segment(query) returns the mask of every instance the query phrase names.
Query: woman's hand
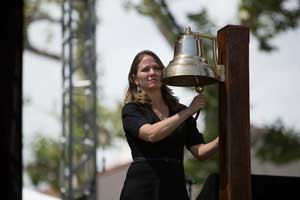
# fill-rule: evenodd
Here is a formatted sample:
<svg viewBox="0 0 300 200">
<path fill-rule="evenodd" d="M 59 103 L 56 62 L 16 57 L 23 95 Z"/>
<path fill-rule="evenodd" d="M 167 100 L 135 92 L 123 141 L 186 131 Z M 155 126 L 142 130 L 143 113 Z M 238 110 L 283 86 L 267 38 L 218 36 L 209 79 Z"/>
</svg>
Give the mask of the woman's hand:
<svg viewBox="0 0 300 200">
<path fill-rule="evenodd" d="M 201 92 L 199 95 L 195 96 L 188 108 L 190 110 L 191 114 L 192 114 L 196 113 L 199 109 L 204 108 L 205 104 L 205 99 L 203 94 Z"/>
</svg>

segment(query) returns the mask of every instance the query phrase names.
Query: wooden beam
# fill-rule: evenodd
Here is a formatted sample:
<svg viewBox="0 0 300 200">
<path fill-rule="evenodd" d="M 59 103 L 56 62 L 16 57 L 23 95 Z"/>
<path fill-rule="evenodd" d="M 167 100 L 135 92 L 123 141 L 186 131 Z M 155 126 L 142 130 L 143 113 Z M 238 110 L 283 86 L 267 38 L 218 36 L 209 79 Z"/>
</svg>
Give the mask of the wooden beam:
<svg viewBox="0 0 300 200">
<path fill-rule="evenodd" d="M 220 138 L 220 200 L 251 200 L 251 177 L 250 154 L 250 126 L 249 103 L 249 29 L 243 26 L 229 25 L 218 31 L 218 60 L 219 64 L 225 65 L 225 73 L 226 81 L 219 84 L 219 116 Z"/>
</svg>

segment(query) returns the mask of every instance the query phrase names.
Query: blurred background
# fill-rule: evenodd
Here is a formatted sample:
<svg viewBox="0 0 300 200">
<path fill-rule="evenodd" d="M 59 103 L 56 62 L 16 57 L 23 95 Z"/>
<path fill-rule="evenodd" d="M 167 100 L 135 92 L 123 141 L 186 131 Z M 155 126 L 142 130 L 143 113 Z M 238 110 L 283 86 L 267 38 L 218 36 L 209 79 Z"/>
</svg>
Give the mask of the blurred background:
<svg viewBox="0 0 300 200">
<path fill-rule="evenodd" d="M 123 104 L 123 98 L 127 85 L 127 74 L 134 56 L 141 50 L 148 49 L 157 53 L 166 66 L 173 57 L 173 47 L 177 35 L 188 25 L 194 31 L 216 35 L 218 30 L 229 24 L 249 26 L 251 35 L 249 44 L 251 144 L 251 174 L 262 174 L 300 177 L 300 120 L 299 113 L 300 89 L 297 83 L 300 70 L 300 61 L 297 57 L 300 51 L 300 31 L 299 27 L 300 11 L 300 2 L 296 0 L 276 0 L 270 1 L 248 0 L 231 0 L 227 1 L 207 0 L 196 1 L 172 0 L 95 0 L 96 26 L 95 40 L 97 89 L 97 132 L 96 177 L 98 185 L 98 199 L 117 199 L 128 165 L 131 161 L 130 149 L 127 145 L 122 128 L 120 112 Z M 61 18 L 63 14 L 61 0 L 24 0 L 25 15 L 23 69 L 23 165 L 24 199 L 32 199 L 34 195 L 27 195 L 29 191 L 42 193 L 47 198 L 60 198 L 59 173 L 59 160 L 61 156 L 63 79 L 62 72 L 62 29 Z M 187 187 L 190 188 L 192 199 L 197 196 L 208 174 L 218 171 L 218 157 L 203 162 L 196 161 L 187 153 L 185 163 L 187 178 Z M 217 121 L 218 117 L 217 86 L 209 86 L 205 91 L 207 107 L 198 119 L 198 128 L 203 132 L 207 142 L 218 135 Z M 171 87 L 183 104 L 188 105 L 196 94 L 192 89 Z M 88 9 L 78 7 L 76 12 L 89 16 Z M 78 26 L 76 31 L 85 32 L 84 26 Z M 78 48 L 85 49 L 78 44 Z M 80 115 L 80 110 L 75 115 Z"/>
</svg>

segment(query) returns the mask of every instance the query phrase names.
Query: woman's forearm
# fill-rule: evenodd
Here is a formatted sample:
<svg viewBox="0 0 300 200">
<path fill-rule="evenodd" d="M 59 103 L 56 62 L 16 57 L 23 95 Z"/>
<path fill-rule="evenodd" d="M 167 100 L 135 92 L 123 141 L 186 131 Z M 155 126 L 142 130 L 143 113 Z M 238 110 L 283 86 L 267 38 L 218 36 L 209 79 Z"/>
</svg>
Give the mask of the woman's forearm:
<svg viewBox="0 0 300 200">
<path fill-rule="evenodd" d="M 202 144 L 191 147 L 191 150 L 194 156 L 199 160 L 205 160 L 209 158 L 216 153 L 219 147 L 219 137 L 217 137 L 217 138 L 210 142 L 206 144 Z"/>
<path fill-rule="evenodd" d="M 148 124 L 142 126 L 139 131 L 139 137 L 144 140 L 147 141 L 151 142 L 155 142 L 159 141 L 163 139 L 169 135 L 185 120 L 193 114 L 193 110 L 192 112 L 191 109 L 187 108 L 180 112 L 168 118 L 153 124 L 152 125 Z"/>
</svg>

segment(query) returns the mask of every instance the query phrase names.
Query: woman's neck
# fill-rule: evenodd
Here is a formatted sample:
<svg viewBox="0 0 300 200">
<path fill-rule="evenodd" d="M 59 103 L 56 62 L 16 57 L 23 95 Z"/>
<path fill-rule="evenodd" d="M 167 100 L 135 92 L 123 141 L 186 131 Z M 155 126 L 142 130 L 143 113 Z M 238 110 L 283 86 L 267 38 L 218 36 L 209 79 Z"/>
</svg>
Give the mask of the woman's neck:
<svg viewBox="0 0 300 200">
<path fill-rule="evenodd" d="M 165 103 L 160 90 L 155 90 L 157 91 L 149 92 L 147 94 L 151 100 L 152 104 L 152 107 L 158 107 L 158 108 L 164 105 Z"/>
</svg>

